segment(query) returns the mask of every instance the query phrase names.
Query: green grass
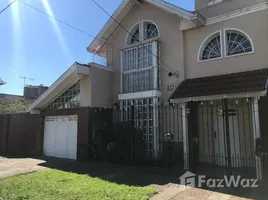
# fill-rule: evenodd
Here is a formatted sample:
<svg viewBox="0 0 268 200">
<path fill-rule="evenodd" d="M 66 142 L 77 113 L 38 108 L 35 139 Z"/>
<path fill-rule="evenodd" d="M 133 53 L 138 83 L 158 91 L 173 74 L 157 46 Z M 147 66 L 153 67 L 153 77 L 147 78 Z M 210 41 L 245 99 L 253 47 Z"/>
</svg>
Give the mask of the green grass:
<svg viewBox="0 0 268 200">
<path fill-rule="evenodd" d="M 0 196 L 4 200 L 24 200 L 28 199 L 43 200 L 106 200 L 128 200 L 138 200 L 147 199 L 157 192 L 155 190 L 149 187 L 141 187 L 122 185 L 105 181 L 98 178 L 92 178 L 85 175 L 79 175 L 74 173 L 70 173 L 57 170 L 48 170 L 30 174 L 11 177 L 3 179 L 0 179 Z"/>
</svg>

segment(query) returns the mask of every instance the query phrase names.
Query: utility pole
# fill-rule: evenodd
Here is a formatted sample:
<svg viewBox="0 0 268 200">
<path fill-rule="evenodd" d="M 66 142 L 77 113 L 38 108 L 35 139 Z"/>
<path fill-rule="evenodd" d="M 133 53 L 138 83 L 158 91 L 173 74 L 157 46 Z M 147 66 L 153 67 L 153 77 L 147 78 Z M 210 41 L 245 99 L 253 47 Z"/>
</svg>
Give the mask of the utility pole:
<svg viewBox="0 0 268 200">
<path fill-rule="evenodd" d="M 20 76 L 21 79 L 24 79 L 24 87 L 26 84 L 26 80 L 29 80 L 34 81 L 34 79 L 24 76 Z"/>
</svg>

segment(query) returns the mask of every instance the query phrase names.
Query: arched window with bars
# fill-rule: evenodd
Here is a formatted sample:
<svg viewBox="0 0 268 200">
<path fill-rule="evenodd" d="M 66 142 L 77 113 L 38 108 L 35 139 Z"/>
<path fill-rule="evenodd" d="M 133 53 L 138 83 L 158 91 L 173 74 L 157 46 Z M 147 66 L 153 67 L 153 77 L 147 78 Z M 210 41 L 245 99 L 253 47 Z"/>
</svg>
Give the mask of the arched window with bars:
<svg viewBox="0 0 268 200">
<path fill-rule="evenodd" d="M 225 54 L 227 57 L 230 56 L 242 54 L 249 53 L 253 52 L 253 44 L 251 38 L 245 33 L 239 30 L 229 29 L 230 30 L 225 30 L 225 42 L 226 46 L 225 50 Z"/>
<path fill-rule="evenodd" d="M 222 53 L 221 36 L 221 32 L 219 31 L 217 32 L 212 34 L 204 40 L 200 47 L 198 55 L 198 60 L 201 61 L 213 59 L 220 58 L 222 57 Z"/>
</svg>

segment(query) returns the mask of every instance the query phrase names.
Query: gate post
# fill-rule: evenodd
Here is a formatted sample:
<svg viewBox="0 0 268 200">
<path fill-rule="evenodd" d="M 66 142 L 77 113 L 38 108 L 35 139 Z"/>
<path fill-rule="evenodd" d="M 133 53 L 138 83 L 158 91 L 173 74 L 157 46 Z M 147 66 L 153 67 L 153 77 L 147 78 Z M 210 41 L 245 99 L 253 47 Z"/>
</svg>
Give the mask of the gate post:
<svg viewBox="0 0 268 200">
<path fill-rule="evenodd" d="M 256 139 L 260 138 L 261 136 L 260 128 L 259 113 L 259 108 L 258 99 L 259 98 L 255 97 L 252 103 L 252 108 L 253 122 L 254 126 L 253 130 L 254 134 L 254 147 L 256 150 Z M 262 180 L 263 178 L 263 167 L 262 165 L 263 163 L 261 158 L 257 156 L 255 156 L 256 170 L 256 175 L 257 179 Z"/>
<path fill-rule="evenodd" d="M 224 115 L 225 121 L 226 135 L 226 139 L 227 145 L 226 143 L 227 151 L 227 159 L 229 169 L 231 166 L 232 168 L 231 155 L 230 139 L 229 121 L 228 110 L 228 99 L 226 98 L 223 99 L 224 103 Z"/>
<path fill-rule="evenodd" d="M 188 123 L 187 108 L 187 104 L 185 103 L 181 105 L 182 118 L 183 138 L 183 148 L 184 164 L 184 168 L 185 170 L 189 170 L 190 166 L 189 153 L 189 146 L 188 129 Z"/>
<path fill-rule="evenodd" d="M 135 135 L 134 122 L 134 118 L 135 114 L 134 113 L 135 109 L 134 111 L 134 105 L 131 105 L 131 126 L 130 124 L 131 128 L 130 126 L 131 130 L 131 139 L 132 137 L 131 142 L 131 161 L 133 166 L 134 164 L 134 162 L 135 158 L 134 160 L 135 154 L 134 156 L 135 150 L 135 146 L 134 148 L 135 142 L 135 138 L 134 133 Z"/>
</svg>

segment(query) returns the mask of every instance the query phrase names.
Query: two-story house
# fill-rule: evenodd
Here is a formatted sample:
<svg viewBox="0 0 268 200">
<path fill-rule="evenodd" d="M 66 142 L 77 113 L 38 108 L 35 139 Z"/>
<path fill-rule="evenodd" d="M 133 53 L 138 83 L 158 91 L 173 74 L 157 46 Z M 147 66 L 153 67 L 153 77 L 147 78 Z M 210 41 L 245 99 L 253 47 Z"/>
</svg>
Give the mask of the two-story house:
<svg viewBox="0 0 268 200">
<path fill-rule="evenodd" d="M 161 145 L 158 141 L 170 132 L 173 136 L 173 140 L 183 143 L 184 169 L 191 169 L 195 166 L 212 166 L 218 168 L 228 167 L 238 169 L 242 168 L 255 173 L 258 178 L 262 178 L 262 163 L 260 158 L 255 155 L 256 144 L 255 140 L 265 133 L 266 129 L 265 116 L 268 68 L 267 63 L 268 28 L 267 19 L 268 0 L 195 0 L 195 12 L 186 10 L 161 0 L 124 0 L 88 47 L 88 52 L 107 58 L 107 67 L 97 63 L 91 63 L 84 65 L 76 63 L 71 67 L 40 97 L 28 109 L 34 112 L 82 107 L 105 107 L 114 106 L 120 109 L 121 113 L 120 117 L 122 121 L 130 121 L 131 112 L 135 112 L 135 127 L 143 130 L 146 155 L 155 159 L 161 157 Z M 45 119 L 44 138 L 44 154 L 54 156 L 76 159 L 77 147 L 77 132 L 76 117 L 69 117 L 67 121 L 73 121 L 62 130 L 72 135 L 71 139 L 56 142 L 59 123 L 63 123 L 62 118 L 48 115 Z M 172 106 L 172 110 L 165 108 Z"/>
</svg>

